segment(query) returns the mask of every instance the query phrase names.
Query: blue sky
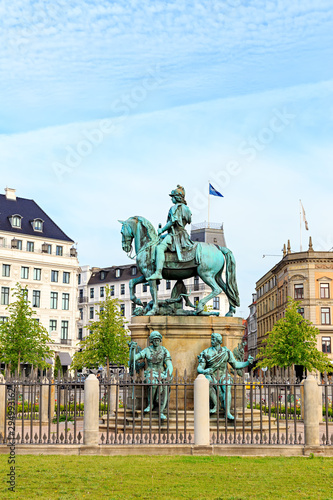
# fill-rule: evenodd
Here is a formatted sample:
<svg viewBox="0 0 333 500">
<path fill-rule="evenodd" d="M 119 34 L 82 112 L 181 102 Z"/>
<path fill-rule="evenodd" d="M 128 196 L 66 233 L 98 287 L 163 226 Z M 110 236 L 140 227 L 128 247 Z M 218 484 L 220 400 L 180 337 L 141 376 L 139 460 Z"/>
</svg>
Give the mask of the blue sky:
<svg viewBox="0 0 333 500">
<path fill-rule="evenodd" d="M 303 246 L 311 233 L 316 250 L 330 250 L 333 246 L 332 222 L 333 14 L 332 1 L 281 1 L 201 0 L 169 2 L 129 1 L 43 1 L 13 0 L 0 6 L 1 31 L 0 80 L 1 89 L 0 148 L 3 187 L 15 187 L 19 196 L 35 199 L 78 244 L 80 263 L 101 266 L 127 263 L 128 259 L 121 249 L 118 220 L 137 214 L 145 216 L 156 225 L 165 220 L 170 204 L 168 193 L 179 183 L 185 186 L 194 223 L 207 219 L 207 179 L 224 194 L 224 198 L 211 198 L 211 220 L 224 223 L 227 244 L 235 253 L 241 298 L 240 312 L 246 317 L 255 283 L 279 258 L 271 257 L 262 258 L 263 254 L 277 255 L 289 237 L 294 250 L 299 250 L 299 198 L 305 207 L 310 231 L 303 235 Z"/>
</svg>

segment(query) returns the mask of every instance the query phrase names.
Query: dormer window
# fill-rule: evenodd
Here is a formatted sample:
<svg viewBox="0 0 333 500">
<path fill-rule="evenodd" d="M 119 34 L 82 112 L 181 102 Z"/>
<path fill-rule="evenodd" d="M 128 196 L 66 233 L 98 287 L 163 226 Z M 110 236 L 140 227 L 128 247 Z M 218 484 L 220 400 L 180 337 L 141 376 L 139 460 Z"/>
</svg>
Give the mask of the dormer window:
<svg viewBox="0 0 333 500">
<path fill-rule="evenodd" d="M 135 266 L 134 265 L 131 269 L 131 275 L 134 276 L 137 274 L 137 267 Z"/>
<path fill-rule="evenodd" d="M 106 277 L 106 272 L 105 271 L 101 271 L 100 274 L 100 280 L 104 280 Z"/>
<path fill-rule="evenodd" d="M 120 270 L 121 269 L 117 268 L 115 274 L 116 278 L 119 278 L 120 276 Z"/>
<path fill-rule="evenodd" d="M 22 218 L 20 215 L 17 214 L 12 216 L 9 219 L 12 227 L 15 228 L 21 228 L 21 224 Z"/>
<path fill-rule="evenodd" d="M 41 219 L 34 219 L 32 222 L 32 226 L 34 230 L 34 231 L 43 232 L 43 222 L 45 222 Z"/>
</svg>

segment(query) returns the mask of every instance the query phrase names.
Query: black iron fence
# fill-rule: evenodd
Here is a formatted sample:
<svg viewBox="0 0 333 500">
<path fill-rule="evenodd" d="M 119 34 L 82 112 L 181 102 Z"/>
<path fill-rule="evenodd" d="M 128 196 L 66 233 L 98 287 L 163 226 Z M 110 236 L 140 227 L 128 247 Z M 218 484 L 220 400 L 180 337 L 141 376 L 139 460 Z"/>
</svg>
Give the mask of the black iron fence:
<svg viewBox="0 0 333 500">
<path fill-rule="evenodd" d="M 98 432 L 100 445 L 133 445 L 194 444 L 195 425 L 194 404 L 194 381 L 185 374 L 181 376 L 175 371 L 173 378 L 164 378 L 159 374 L 132 377 L 125 371 L 115 373 L 110 379 L 99 379 L 98 410 L 99 425 Z M 214 445 L 305 445 L 304 422 L 304 383 L 287 370 L 272 373 L 268 371 L 258 380 L 251 375 L 247 378 L 236 373 L 227 375 L 216 373 L 210 384 L 210 443 Z M 15 414 L 15 440 L 17 444 L 82 444 L 84 440 L 84 404 L 85 382 L 76 374 L 55 379 L 50 376 L 38 378 L 35 374 L 15 376 L 6 373 L 5 379 L 0 377 L 0 445 L 8 442 L 8 424 L 10 415 Z M 333 381 L 325 376 L 322 381 L 318 381 L 318 417 L 321 445 L 333 445 L 333 417 L 332 413 Z M 214 412 L 214 393 L 217 405 Z"/>
</svg>

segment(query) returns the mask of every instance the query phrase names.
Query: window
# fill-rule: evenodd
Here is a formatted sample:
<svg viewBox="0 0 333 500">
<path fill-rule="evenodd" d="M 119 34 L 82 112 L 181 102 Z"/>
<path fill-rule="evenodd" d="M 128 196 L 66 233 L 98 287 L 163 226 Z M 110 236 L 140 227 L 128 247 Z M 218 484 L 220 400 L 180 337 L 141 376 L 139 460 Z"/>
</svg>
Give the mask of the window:
<svg viewBox="0 0 333 500">
<path fill-rule="evenodd" d="M 171 288 L 171 282 L 172 281 L 168 280 L 166 282 L 166 290 L 170 290 Z"/>
<path fill-rule="evenodd" d="M 322 337 L 322 352 L 327 353 L 331 353 L 331 337 Z"/>
<path fill-rule="evenodd" d="M 125 316 L 125 304 L 121 304 L 120 307 L 120 311 L 122 316 Z"/>
<path fill-rule="evenodd" d="M 196 276 L 194 278 L 194 290 L 199 290 L 199 278 L 200 277 Z"/>
<path fill-rule="evenodd" d="M 40 302 L 41 292 L 38 290 L 33 290 L 33 294 L 32 307 L 36 307 L 39 308 L 40 306 Z"/>
<path fill-rule="evenodd" d="M 105 289 L 104 287 L 100 287 L 100 297 L 104 297 L 104 293 Z"/>
<path fill-rule="evenodd" d="M 69 310 L 69 293 L 63 293 L 62 296 L 62 309 L 65 310 Z"/>
<path fill-rule="evenodd" d="M 27 267 L 22 266 L 21 269 L 21 279 L 28 279 L 29 275 L 29 268 Z"/>
<path fill-rule="evenodd" d="M 67 321 L 62 321 L 61 324 L 61 339 L 66 340 L 68 339 L 68 326 L 69 322 Z"/>
<path fill-rule="evenodd" d="M 119 278 L 120 276 L 120 269 L 116 269 L 116 273 L 115 274 L 116 278 Z"/>
<path fill-rule="evenodd" d="M 321 324 L 323 325 L 327 325 L 331 324 L 330 319 L 330 308 L 321 308 Z"/>
<path fill-rule="evenodd" d="M 94 288 L 90 288 L 90 298 L 94 298 Z"/>
<path fill-rule="evenodd" d="M 8 305 L 9 303 L 9 287 L 1 287 L 1 305 Z"/>
<path fill-rule="evenodd" d="M 134 276 L 137 274 L 137 267 L 135 266 L 134 265 L 131 269 L 131 275 Z"/>
<path fill-rule="evenodd" d="M 26 248 L 28 252 L 34 252 L 34 242 L 29 241 L 27 242 L 27 246 Z"/>
<path fill-rule="evenodd" d="M 63 246 L 58 246 L 57 244 L 56 249 L 56 255 L 59 256 L 63 256 Z"/>
<path fill-rule="evenodd" d="M 213 309 L 215 310 L 219 310 L 220 308 L 220 298 L 218 297 L 214 297 L 213 300 Z"/>
<path fill-rule="evenodd" d="M 70 283 L 70 273 L 68 272 L 63 272 L 63 283 L 68 284 Z"/>
<path fill-rule="evenodd" d="M 3 264 L 2 267 L 2 276 L 5 277 L 10 277 L 10 265 L 6 264 Z"/>
<path fill-rule="evenodd" d="M 330 298 L 330 294 L 329 283 L 320 283 L 320 298 Z"/>
<path fill-rule="evenodd" d="M 50 308 L 53 309 L 57 309 L 58 303 L 58 292 L 51 292 L 51 301 Z"/>
<path fill-rule="evenodd" d="M 298 312 L 304 319 L 304 308 L 300 308 L 299 307 Z"/>
<path fill-rule="evenodd" d="M 34 268 L 33 277 L 34 280 L 36 280 L 40 281 L 41 279 L 41 269 L 39 268 Z"/>
<path fill-rule="evenodd" d="M 90 307 L 90 309 L 89 318 L 92 319 L 94 318 L 94 307 Z"/>
<path fill-rule="evenodd" d="M 147 291 L 148 286 L 146 282 L 144 285 L 143 283 L 143 292 L 147 292 Z"/>
<path fill-rule="evenodd" d="M 81 274 L 79 274 L 78 277 L 78 285 L 82 284 L 81 283 Z"/>
<path fill-rule="evenodd" d="M 101 271 L 100 274 L 100 279 L 103 280 L 104 280 L 106 276 L 106 272 L 105 271 Z"/>
<path fill-rule="evenodd" d="M 194 297 L 194 305 L 197 306 L 200 300 L 199 297 Z"/>
<path fill-rule="evenodd" d="M 131 312 L 132 316 L 134 313 L 135 307 L 136 309 L 136 305 L 133 301 L 131 307 Z"/>
<path fill-rule="evenodd" d="M 104 307 L 102 306 L 100 306 L 100 313 L 103 313 L 104 311 Z"/>
<path fill-rule="evenodd" d="M 121 295 L 124 295 L 125 293 L 125 284 L 121 284 Z"/>
<path fill-rule="evenodd" d="M 0 316 L 0 323 L 4 323 L 8 322 L 8 317 L 4 316 Z"/>
<path fill-rule="evenodd" d="M 34 219 L 32 223 L 33 229 L 36 231 L 42 232 L 43 230 L 43 220 L 41 219 Z"/>
<path fill-rule="evenodd" d="M 51 254 L 52 252 L 52 245 L 44 243 L 42 246 L 42 253 L 46 253 Z"/>
<path fill-rule="evenodd" d="M 80 289 L 79 291 L 79 295 L 80 299 L 83 299 L 83 289 Z"/>
<path fill-rule="evenodd" d="M 22 240 L 19 240 L 15 238 L 14 237 L 11 241 L 11 248 L 15 249 L 22 250 Z"/>
<path fill-rule="evenodd" d="M 10 217 L 10 220 L 12 227 L 17 228 L 21 228 L 21 224 L 22 218 L 20 215 L 12 215 L 14 216 Z"/>
<path fill-rule="evenodd" d="M 304 297 L 304 291 L 303 284 L 295 284 L 294 287 L 294 297 L 296 300 L 299 299 L 303 299 Z"/>
<path fill-rule="evenodd" d="M 83 320 L 83 308 L 80 308 L 79 310 L 79 314 L 80 320 Z"/>
<path fill-rule="evenodd" d="M 110 295 L 113 296 L 114 296 L 115 292 L 115 288 L 114 285 L 111 285 L 110 288 Z"/>
<path fill-rule="evenodd" d="M 51 282 L 58 282 L 59 275 L 59 271 L 53 270 L 51 270 Z"/>
<path fill-rule="evenodd" d="M 83 328 L 79 328 L 78 331 L 78 340 L 82 340 L 83 338 Z"/>
<path fill-rule="evenodd" d="M 50 333 L 54 331 L 56 331 L 57 327 L 57 320 L 53 320 L 51 319 L 49 323 L 49 331 Z"/>
</svg>

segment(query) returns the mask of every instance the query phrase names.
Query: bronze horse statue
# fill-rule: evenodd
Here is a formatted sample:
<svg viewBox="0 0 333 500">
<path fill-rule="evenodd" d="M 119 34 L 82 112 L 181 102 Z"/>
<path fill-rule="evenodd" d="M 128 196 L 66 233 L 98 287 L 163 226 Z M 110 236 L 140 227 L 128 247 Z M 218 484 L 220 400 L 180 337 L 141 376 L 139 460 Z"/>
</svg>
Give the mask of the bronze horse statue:
<svg viewBox="0 0 333 500">
<path fill-rule="evenodd" d="M 231 251 L 227 248 L 198 241 L 190 252 L 181 261 L 176 252 L 167 252 L 162 274 L 163 278 L 169 280 L 181 280 L 198 276 L 211 288 L 212 292 L 200 300 L 196 307 L 194 314 L 202 314 L 206 303 L 224 291 L 229 301 L 229 310 L 226 316 L 233 316 L 236 308 L 239 304 L 239 296 L 235 273 L 235 260 Z M 149 283 L 153 306 L 146 315 L 155 315 L 159 313 L 157 281 L 148 279 L 154 271 L 155 261 L 155 250 L 160 240 L 154 227 L 146 218 L 139 216 L 129 217 L 126 221 L 119 221 L 122 225 L 122 248 L 128 255 L 132 250 L 132 243 L 134 239 L 135 257 L 138 269 L 143 275 L 130 280 L 130 298 L 136 304 L 142 307 L 142 302 L 135 294 L 136 286 L 141 283 Z M 226 277 L 225 283 L 221 275 L 225 267 Z"/>
</svg>

